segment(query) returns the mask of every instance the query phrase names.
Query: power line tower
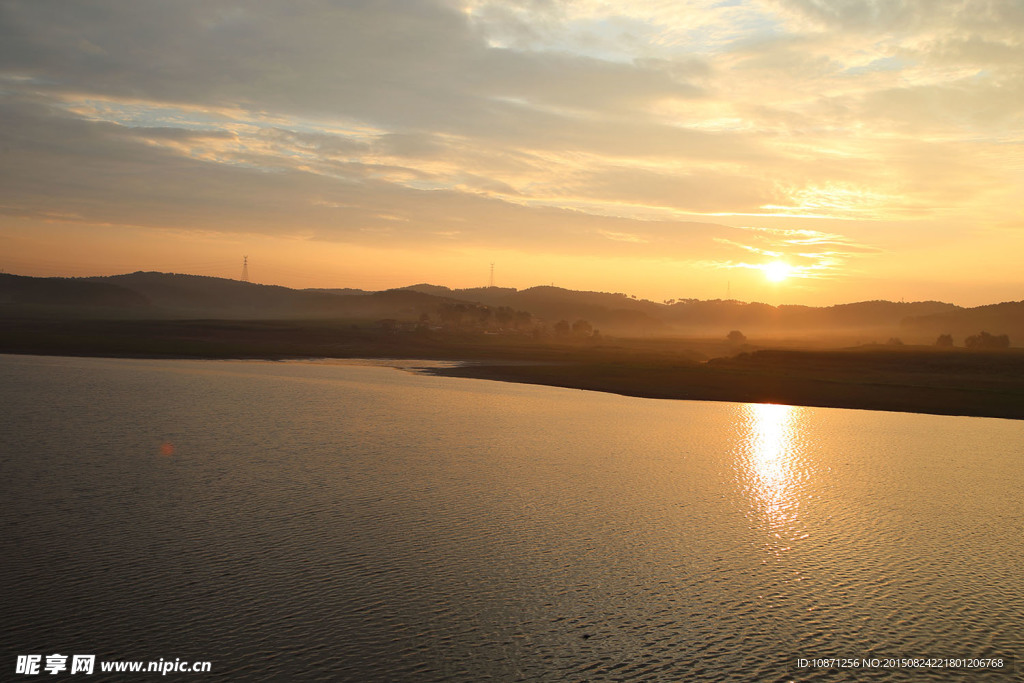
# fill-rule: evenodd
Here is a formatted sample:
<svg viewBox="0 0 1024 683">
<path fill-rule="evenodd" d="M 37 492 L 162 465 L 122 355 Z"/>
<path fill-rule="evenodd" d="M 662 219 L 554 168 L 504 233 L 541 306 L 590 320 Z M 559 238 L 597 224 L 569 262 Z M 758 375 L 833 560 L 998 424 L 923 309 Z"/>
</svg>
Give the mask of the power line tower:
<svg viewBox="0 0 1024 683">
<path fill-rule="evenodd" d="M 249 278 L 247 262 L 247 256 L 243 256 L 243 266 L 242 270 L 241 281 L 245 282 L 249 282 Z"/>
<path fill-rule="evenodd" d="M 495 265 L 493 261 L 490 265 L 490 270 L 489 287 L 493 287 L 495 286 L 494 281 L 494 267 Z"/>
</svg>

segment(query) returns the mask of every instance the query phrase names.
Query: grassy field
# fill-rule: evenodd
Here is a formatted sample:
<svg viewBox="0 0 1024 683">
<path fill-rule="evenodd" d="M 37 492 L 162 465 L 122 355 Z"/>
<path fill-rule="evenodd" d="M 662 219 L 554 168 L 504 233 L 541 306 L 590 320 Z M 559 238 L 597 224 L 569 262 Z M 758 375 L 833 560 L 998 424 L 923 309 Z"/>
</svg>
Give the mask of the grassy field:
<svg viewBox="0 0 1024 683">
<path fill-rule="evenodd" d="M 746 358 L 719 358 L 698 366 L 660 362 L 627 361 L 604 363 L 577 362 L 560 366 L 520 366 L 484 365 L 435 371 L 440 374 L 542 384 L 612 392 L 625 395 L 654 398 L 747 402 L 1024 419 L 1024 353 L 1011 351 L 996 353 L 936 353 L 929 350 L 904 349 L 897 355 L 866 350 L 851 350 L 846 352 L 788 351 L 783 359 L 768 350 Z"/>
</svg>

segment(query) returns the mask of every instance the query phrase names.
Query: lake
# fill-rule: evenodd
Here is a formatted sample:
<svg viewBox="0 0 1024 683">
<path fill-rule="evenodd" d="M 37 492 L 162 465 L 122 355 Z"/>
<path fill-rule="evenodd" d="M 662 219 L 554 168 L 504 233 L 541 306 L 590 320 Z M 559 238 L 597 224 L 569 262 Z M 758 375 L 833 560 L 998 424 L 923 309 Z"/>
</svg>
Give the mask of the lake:
<svg viewBox="0 0 1024 683">
<path fill-rule="evenodd" d="M 0 483 L 3 499 L 3 668 L 12 673 L 17 654 L 92 653 L 105 660 L 206 660 L 211 673 L 170 675 L 165 680 L 446 681 L 1018 680 L 1022 672 L 900 667 L 840 670 L 797 666 L 800 658 L 1016 658 L 1024 644 L 1024 423 L 1005 420 L 747 404 L 650 400 L 557 388 L 430 376 L 375 363 L 142 360 L 0 356 Z M 139 680 L 122 672 L 108 680 Z"/>
</svg>

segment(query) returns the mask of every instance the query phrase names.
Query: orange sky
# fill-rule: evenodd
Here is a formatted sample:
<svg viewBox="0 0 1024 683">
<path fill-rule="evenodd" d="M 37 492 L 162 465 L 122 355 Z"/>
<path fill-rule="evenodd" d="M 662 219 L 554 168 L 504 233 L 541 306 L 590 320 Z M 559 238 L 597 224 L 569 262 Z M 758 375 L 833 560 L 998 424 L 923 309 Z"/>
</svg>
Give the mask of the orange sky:
<svg viewBox="0 0 1024 683">
<path fill-rule="evenodd" d="M 294 286 L 378 289 L 424 282 L 460 287 L 486 285 L 494 262 L 496 284 L 521 288 L 539 284 L 629 293 L 656 300 L 687 297 L 820 304 L 876 299 L 939 299 L 969 306 L 1024 298 L 1018 263 L 1024 238 L 1024 4 L 1011 0 L 845 0 L 686 0 L 631 2 L 411 2 L 151 0 L 117 4 L 16 0 L 0 5 L 0 121 L 0 269 L 27 275 L 87 275 L 152 270 L 239 277 L 244 254 L 254 281 Z M 765 277 L 766 265 L 785 262 L 790 276 L 776 283 Z"/>
</svg>

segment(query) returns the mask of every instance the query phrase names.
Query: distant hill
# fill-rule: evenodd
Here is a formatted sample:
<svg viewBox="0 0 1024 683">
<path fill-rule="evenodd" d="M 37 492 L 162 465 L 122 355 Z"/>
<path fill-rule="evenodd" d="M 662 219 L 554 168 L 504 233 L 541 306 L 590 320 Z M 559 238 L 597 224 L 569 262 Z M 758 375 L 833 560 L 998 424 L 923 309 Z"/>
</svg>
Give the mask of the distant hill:
<svg viewBox="0 0 1024 683">
<path fill-rule="evenodd" d="M 957 308 L 947 311 L 908 317 L 903 323 L 905 328 L 918 334 L 929 335 L 952 334 L 957 345 L 962 344 L 962 338 L 984 331 L 994 334 L 1008 334 L 1013 345 L 1024 345 L 1024 301 L 1006 302 L 967 309 Z"/>
<path fill-rule="evenodd" d="M 447 297 L 454 297 L 454 290 L 447 287 L 423 283 L 402 288 L 405 289 L 438 296 Z"/>
<path fill-rule="evenodd" d="M 963 337 L 983 331 L 1009 335 L 1012 343 L 1024 343 L 1024 302 L 1010 302 L 968 309 L 936 301 L 902 303 L 869 301 L 825 307 L 781 306 L 725 300 L 686 300 L 658 303 L 617 293 L 568 290 L 550 285 L 521 289 L 492 287 L 456 289 L 426 283 L 379 292 L 350 289 L 297 289 L 203 276 L 149 272 L 138 272 L 114 276 L 82 278 L 35 278 L 0 273 L 0 314 L 50 317 L 242 319 L 293 319 L 300 318 L 417 321 L 424 315 L 434 324 L 452 319 L 453 312 L 465 320 L 477 320 L 487 307 L 498 321 L 500 310 L 531 313 L 533 322 L 551 330 L 558 321 L 586 320 L 602 333 L 620 336 L 679 336 L 721 338 L 731 330 L 740 330 L 750 338 L 811 335 L 849 335 L 855 338 L 884 343 L 890 337 L 901 337 L 906 343 L 931 344 L 939 334 L 953 334 L 959 346 Z"/>
<path fill-rule="evenodd" d="M 305 313 L 330 313 L 337 305 L 337 297 L 330 294 L 300 291 L 273 285 L 263 285 L 207 276 L 150 272 L 136 272 L 123 275 L 89 278 L 88 281 L 114 284 L 144 295 L 153 306 L 169 313 L 190 313 L 215 314 L 227 317 L 245 316 L 257 312 L 265 314 Z"/>
<path fill-rule="evenodd" d="M 456 299 L 475 302 L 492 307 L 506 307 L 529 312 L 538 319 L 552 325 L 563 319 L 570 323 L 580 319 L 586 320 L 599 330 L 622 335 L 635 334 L 652 334 L 666 331 L 666 322 L 661 316 L 665 305 L 633 298 L 624 294 L 569 290 L 552 286 L 539 286 L 523 290 L 508 288 L 490 287 L 452 290 L 446 287 L 421 284 L 406 288 L 416 291 L 448 296 Z"/>
<path fill-rule="evenodd" d="M 916 330 L 901 327 L 905 318 L 946 314 L 962 310 L 955 305 L 939 302 L 908 302 L 870 301 L 824 307 L 786 305 L 778 306 L 729 300 L 684 300 L 671 303 L 658 303 L 617 293 L 577 291 L 550 286 L 540 286 L 522 290 L 496 287 L 452 290 L 446 287 L 422 284 L 407 289 L 478 302 L 490 306 L 506 306 L 529 311 L 551 325 L 559 320 L 586 319 L 599 329 L 618 334 L 672 334 L 722 336 L 734 328 L 750 334 L 773 335 L 817 333 L 875 335 L 886 339 L 903 331 L 913 335 Z"/>
<path fill-rule="evenodd" d="M 952 304 L 934 301 L 911 302 L 875 301 L 838 305 L 817 309 L 807 309 L 803 307 L 792 307 L 803 309 L 803 315 L 811 326 L 819 322 L 838 327 L 863 327 L 873 325 L 898 325 L 908 316 L 931 315 L 959 310 L 960 308 Z M 800 316 L 789 316 L 793 323 L 797 322 Z"/>
<path fill-rule="evenodd" d="M 365 290 L 352 288 L 307 288 L 300 291 L 320 293 L 325 293 L 337 295 L 365 295 L 373 293 Z"/>
<path fill-rule="evenodd" d="M 313 290 L 296 290 L 281 286 L 256 284 L 214 277 L 150 272 L 138 272 L 123 275 L 85 278 L 37 278 L 0 274 L 0 308 L 5 314 L 54 317 L 131 318 L 213 318 L 236 319 L 344 318 L 375 319 L 380 318 L 417 319 L 423 312 L 432 313 L 445 299 L 421 293 L 402 290 L 369 293 L 343 294 Z"/>
<path fill-rule="evenodd" d="M 731 300 L 716 300 L 708 301 L 688 300 L 669 305 L 665 319 L 676 326 L 697 330 L 730 328 L 753 332 L 780 333 L 791 331 L 816 332 L 851 332 L 898 331 L 903 320 L 909 316 L 931 315 L 960 309 L 954 305 L 938 302 L 923 302 L 901 303 L 882 301 L 871 301 L 825 307 L 816 307 L 789 305 L 776 306 L 760 303 L 747 303 Z"/>
<path fill-rule="evenodd" d="M 419 292 L 404 290 L 342 294 L 326 290 L 297 290 L 275 285 L 264 285 L 212 277 L 146 272 L 100 278 L 93 280 L 111 282 L 142 294 L 167 314 L 241 319 L 250 318 L 377 318 L 416 319 L 422 314 L 434 311 L 446 299 Z"/>
<path fill-rule="evenodd" d="M 135 310 L 149 308 L 151 301 L 142 293 L 110 282 L 85 280 L 73 278 L 39 278 L 0 273 L 0 306 L 7 308 L 31 309 L 40 307 L 70 311 L 85 307 L 112 310 Z"/>
<path fill-rule="evenodd" d="M 889 301 L 866 301 L 822 307 L 785 305 L 779 306 L 730 300 L 706 300 L 690 299 L 668 303 L 658 303 L 617 293 L 572 291 L 556 287 L 533 287 L 525 290 L 491 287 L 457 290 L 431 285 L 416 285 L 408 289 L 477 302 L 490 306 L 510 306 L 528 311 L 552 324 L 562 319 L 570 322 L 582 317 L 601 330 L 644 334 L 723 335 L 730 330 L 772 335 L 810 332 L 891 335 L 899 333 L 906 317 L 933 315 L 963 310 L 953 304 L 931 301 L 900 303 Z"/>
</svg>

